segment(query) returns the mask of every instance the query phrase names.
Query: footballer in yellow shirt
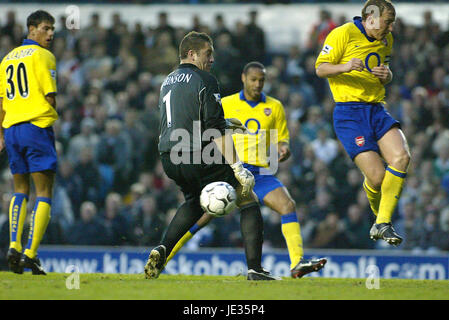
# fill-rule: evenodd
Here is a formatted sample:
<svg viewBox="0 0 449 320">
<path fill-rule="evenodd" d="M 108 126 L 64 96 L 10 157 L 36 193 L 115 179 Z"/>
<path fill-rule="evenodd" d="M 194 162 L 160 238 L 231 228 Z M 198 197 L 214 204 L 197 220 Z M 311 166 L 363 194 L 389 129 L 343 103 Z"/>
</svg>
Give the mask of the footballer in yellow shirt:
<svg viewBox="0 0 449 320">
<path fill-rule="evenodd" d="M 241 121 L 247 129 L 246 133 L 237 133 L 233 135 L 234 144 L 240 159 L 246 164 L 254 166 L 266 168 L 270 166 L 270 159 L 277 164 L 277 148 L 279 148 L 281 162 L 288 154 L 289 136 L 284 109 L 280 101 L 264 94 L 260 92 L 259 101 L 254 101 L 248 100 L 245 95 L 245 91 L 243 90 L 238 93 L 222 98 L 222 104 L 226 119 L 235 118 Z M 270 146 L 274 146 L 273 153 L 275 159 L 270 158 Z"/>
<path fill-rule="evenodd" d="M 381 239 L 392 245 L 398 245 L 403 241 L 393 228 L 391 220 L 401 194 L 410 158 L 410 153 L 407 142 L 398 122 L 384 108 L 385 87 L 392 79 L 393 75 L 388 66 L 392 50 L 393 40 L 392 33 L 396 15 L 395 8 L 389 0 L 367 0 L 362 10 L 362 16 L 331 31 L 324 43 L 323 48 L 316 61 L 316 75 L 327 78 L 336 104 L 333 115 L 335 133 L 349 155 L 365 177 L 363 186 L 373 212 L 377 217 L 370 231 L 370 238 L 374 240 Z M 386 169 L 383 161 L 387 163 Z"/>
<path fill-rule="evenodd" d="M 51 125 L 57 120 L 56 103 L 55 97 L 57 92 L 56 81 L 56 66 L 55 57 L 48 49 L 53 39 L 55 18 L 45 11 L 39 10 L 30 14 L 27 20 L 28 35 L 21 46 L 14 49 L 5 56 L 0 65 L 0 119 L 2 124 L 0 138 L 0 150 L 6 149 L 14 184 L 14 194 L 11 200 L 9 212 L 10 230 L 10 244 L 7 256 L 8 265 L 11 271 L 19 274 L 23 273 L 24 268 L 31 269 L 32 273 L 38 275 L 46 275 L 37 256 L 37 250 L 47 227 L 50 217 L 53 182 L 57 164 L 54 133 Z M 33 180 L 36 192 L 36 200 L 32 213 L 30 230 L 26 247 L 22 253 L 22 234 L 24 223 L 27 213 L 27 205 L 30 189 L 30 175 Z"/>
<path fill-rule="evenodd" d="M 243 90 L 233 95 L 222 98 L 222 102 L 225 118 L 230 119 L 238 119 L 247 129 L 247 134 L 233 133 L 234 142 L 239 158 L 244 163 L 244 167 L 251 171 L 255 179 L 255 184 L 253 189 L 261 203 L 267 206 L 281 215 L 281 230 L 285 239 L 290 259 L 291 277 L 300 278 L 308 273 L 318 271 L 323 268 L 327 260 L 323 258 L 310 260 L 304 259 L 303 246 L 299 222 L 297 217 L 295 201 L 291 197 L 287 189 L 274 175 L 270 168 L 270 162 L 284 161 L 290 156 L 289 137 L 284 109 L 281 102 L 264 94 L 263 90 L 266 72 L 264 65 L 258 62 L 250 62 L 244 67 L 242 75 Z M 166 261 L 167 263 L 179 250 L 200 228 L 204 226 L 212 219 L 211 215 L 205 214 L 183 237 L 177 244 Z M 276 156 L 270 155 L 270 145 L 274 145 L 271 151 Z"/>
</svg>

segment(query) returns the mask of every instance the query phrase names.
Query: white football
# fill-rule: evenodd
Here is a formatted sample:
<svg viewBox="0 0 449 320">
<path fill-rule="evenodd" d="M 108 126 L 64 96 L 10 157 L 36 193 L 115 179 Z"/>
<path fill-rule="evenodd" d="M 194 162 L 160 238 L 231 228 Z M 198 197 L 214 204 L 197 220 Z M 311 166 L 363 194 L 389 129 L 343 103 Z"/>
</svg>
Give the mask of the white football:
<svg viewBox="0 0 449 320">
<path fill-rule="evenodd" d="M 235 189 L 229 184 L 225 182 L 213 182 L 204 187 L 200 195 L 200 204 L 203 210 L 209 214 L 216 217 L 220 217 L 224 216 L 228 214 L 237 208 L 236 201 L 237 197 Z"/>
</svg>

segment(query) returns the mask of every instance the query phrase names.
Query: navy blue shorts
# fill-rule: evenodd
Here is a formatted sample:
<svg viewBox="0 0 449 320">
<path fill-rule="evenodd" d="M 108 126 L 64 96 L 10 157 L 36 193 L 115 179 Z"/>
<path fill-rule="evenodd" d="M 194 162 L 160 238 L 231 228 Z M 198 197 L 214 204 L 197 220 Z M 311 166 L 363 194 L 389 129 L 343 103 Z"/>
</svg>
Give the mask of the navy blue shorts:
<svg viewBox="0 0 449 320">
<path fill-rule="evenodd" d="M 273 175 L 268 172 L 268 169 L 261 167 L 251 165 L 245 163 L 244 166 L 246 168 L 254 175 L 255 181 L 255 185 L 253 189 L 257 196 L 261 205 L 264 205 L 263 200 L 266 195 L 272 191 L 280 187 L 284 187 L 284 185 Z"/>
<path fill-rule="evenodd" d="M 373 104 L 353 102 L 347 103 L 336 103 L 333 114 L 333 120 L 334 128 L 337 138 L 339 139 L 352 160 L 360 153 L 367 151 L 374 151 L 379 153 L 379 148 L 377 142 L 382 136 L 394 126 L 400 127 L 400 123 L 389 114 L 381 103 Z"/>
<path fill-rule="evenodd" d="M 7 154 L 9 159 L 9 163 L 12 174 L 21 174 L 45 171 L 49 170 L 56 171 L 57 167 L 57 158 L 54 133 L 52 127 L 45 128 L 41 128 L 30 123 L 20 123 L 3 130 Z"/>
</svg>

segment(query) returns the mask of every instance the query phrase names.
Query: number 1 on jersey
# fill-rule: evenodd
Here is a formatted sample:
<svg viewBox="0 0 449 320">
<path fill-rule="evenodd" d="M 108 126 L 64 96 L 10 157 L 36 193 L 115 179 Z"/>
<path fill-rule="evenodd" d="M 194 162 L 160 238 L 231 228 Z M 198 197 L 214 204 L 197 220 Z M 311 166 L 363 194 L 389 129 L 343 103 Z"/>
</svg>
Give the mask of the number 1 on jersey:
<svg viewBox="0 0 449 320">
<path fill-rule="evenodd" d="M 166 106 L 166 110 L 167 126 L 169 129 L 171 126 L 171 108 L 170 103 L 171 89 L 163 98 L 163 102 L 164 102 Z"/>
</svg>

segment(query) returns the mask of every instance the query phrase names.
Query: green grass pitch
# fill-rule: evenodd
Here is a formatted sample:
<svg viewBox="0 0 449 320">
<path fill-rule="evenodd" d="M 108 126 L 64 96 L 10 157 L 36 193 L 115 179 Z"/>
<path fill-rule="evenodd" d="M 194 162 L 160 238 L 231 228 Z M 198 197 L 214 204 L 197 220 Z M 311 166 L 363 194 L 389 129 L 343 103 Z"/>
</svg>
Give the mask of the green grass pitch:
<svg viewBox="0 0 449 320">
<path fill-rule="evenodd" d="M 51 273 L 46 276 L 34 276 L 29 273 L 19 275 L 8 272 L 0 272 L 0 300 L 48 300 L 125 300 L 129 299 L 136 300 L 316 300 L 393 300 L 397 299 L 406 300 L 449 300 L 449 281 L 432 280 L 379 279 L 379 289 L 367 289 L 365 279 L 332 279 L 307 277 L 302 279 L 285 278 L 281 281 L 252 282 L 246 280 L 245 276 L 207 276 L 161 275 L 157 280 L 146 280 L 143 275 L 99 274 L 79 274 L 79 289 L 74 288 L 69 290 L 66 285 L 74 285 L 74 278 L 69 278 L 70 274 L 56 273 Z"/>
</svg>

